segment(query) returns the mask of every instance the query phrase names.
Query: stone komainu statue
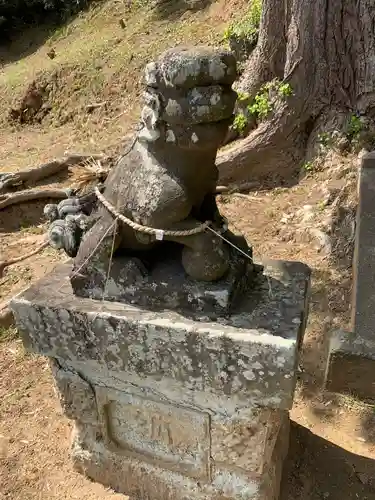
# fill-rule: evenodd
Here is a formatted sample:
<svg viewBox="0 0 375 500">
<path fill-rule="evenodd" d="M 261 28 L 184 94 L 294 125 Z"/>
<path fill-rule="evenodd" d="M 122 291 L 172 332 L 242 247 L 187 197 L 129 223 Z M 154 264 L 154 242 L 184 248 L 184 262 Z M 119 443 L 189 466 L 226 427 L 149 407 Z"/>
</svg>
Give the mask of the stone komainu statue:
<svg viewBox="0 0 375 500">
<path fill-rule="evenodd" d="M 103 192 L 105 207 L 99 200 L 86 233 L 81 230 L 76 233 L 82 240 L 77 244 L 71 243 L 75 257 L 71 283 L 76 294 L 96 298 L 98 289 L 103 289 L 108 273 L 111 257 L 127 256 L 116 277 L 117 284 L 142 281 L 149 271 L 152 254 L 164 258 L 161 246 L 173 242 L 182 248 L 180 259 L 189 279 L 211 282 L 224 278 L 233 263 L 231 246 L 215 233 L 204 229 L 188 236 L 181 232 L 202 226 L 205 221 L 211 221 L 211 227 L 225 238 L 239 246 L 251 257 L 251 250 L 242 237 L 235 236 L 227 230 L 216 205 L 215 194 L 218 173 L 215 163 L 217 151 L 222 143 L 233 120 L 233 111 L 237 96 L 231 87 L 237 76 L 236 62 L 233 55 L 225 50 L 200 47 L 194 48 L 178 48 L 165 52 L 158 60 L 147 65 L 145 73 L 145 104 L 141 116 L 142 127 L 130 152 L 121 158 L 106 180 Z M 120 214 L 143 227 L 168 230 L 164 233 L 149 233 L 139 230 L 115 217 L 114 213 Z M 249 266 L 250 260 L 243 258 L 242 266 Z"/>
</svg>

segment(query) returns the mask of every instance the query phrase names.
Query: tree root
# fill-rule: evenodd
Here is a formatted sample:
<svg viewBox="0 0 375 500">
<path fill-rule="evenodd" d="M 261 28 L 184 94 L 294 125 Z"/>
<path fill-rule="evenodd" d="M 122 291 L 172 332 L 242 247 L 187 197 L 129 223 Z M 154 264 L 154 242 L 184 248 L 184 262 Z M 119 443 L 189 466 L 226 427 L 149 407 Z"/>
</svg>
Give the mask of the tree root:
<svg viewBox="0 0 375 500">
<path fill-rule="evenodd" d="M 262 123 L 244 139 L 236 142 L 230 147 L 220 152 L 216 162 L 219 173 L 219 181 L 227 183 L 245 181 L 250 178 L 263 177 L 271 173 L 275 173 L 283 177 L 289 176 L 301 162 L 304 156 L 306 137 L 304 130 L 306 119 L 292 106 L 280 106 L 270 118 Z"/>
<path fill-rule="evenodd" d="M 23 191 L 12 194 L 4 195 L 0 197 L 0 211 L 7 207 L 29 201 L 32 201 L 42 199 L 64 199 L 68 197 L 68 191 L 63 189 L 47 189 L 43 190 L 37 190 Z"/>
<path fill-rule="evenodd" d="M 261 202 L 262 200 L 262 198 L 245 194 L 241 193 L 233 193 L 233 196 L 236 197 L 247 200 L 248 201 L 254 201 Z"/>
<path fill-rule="evenodd" d="M 4 173 L 0 174 L 0 193 L 4 193 L 10 188 L 19 186 L 28 183 L 34 183 L 63 171 L 74 165 L 76 165 L 95 159 L 103 159 L 103 155 L 95 155 L 91 156 L 87 155 L 72 154 L 61 160 L 54 160 L 48 163 L 46 163 L 38 167 L 18 172 L 10 173 Z"/>
</svg>

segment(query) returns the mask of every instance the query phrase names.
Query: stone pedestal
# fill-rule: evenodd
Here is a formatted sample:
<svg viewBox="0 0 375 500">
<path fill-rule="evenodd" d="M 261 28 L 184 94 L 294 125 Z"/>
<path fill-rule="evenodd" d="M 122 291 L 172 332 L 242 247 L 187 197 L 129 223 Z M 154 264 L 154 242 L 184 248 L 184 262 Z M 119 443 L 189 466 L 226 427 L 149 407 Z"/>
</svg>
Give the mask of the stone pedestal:
<svg viewBox="0 0 375 500">
<path fill-rule="evenodd" d="M 266 262 L 264 273 L 230 318 L 209 319 L 188 317 L 173 311 L 154 312 L 120 303 L 78 298 L 73 294 L 68 281 L 69 266 L 60 266 L 52 274 L 12 301 L 12 307 L 25 344 L 31 350 L 50 358 L 57 389 L 65 414 L 75 422 L 73 457 L 76 468 L 95 480 L 137 499 L 167 500 L 210 499 L 277 500 L 283 462 L 288 448 L 289 410 L 293 401 L 299 347 L 306 325 L 309 269 L 300 263 Z"/>
<path fill-rule="evenodd" d="M 333 392 L 346 393 L 364 400 L 375 400 L 375 383 L 373 374 L 375 369 L 375 335 L 374 331 L 375 319 L 375 303 L 374 282 L 375 260 L 375 207 L 374 203 L 375 183 L 375 151 L 362 156 L 359 172 L 358 185 L 358 202 L 353 269 L 352 322 L 351 331 L 338 330 L 333 332 L 330 340 L 328 361 L 326 371 L 326 388 Z"/>
</svg>

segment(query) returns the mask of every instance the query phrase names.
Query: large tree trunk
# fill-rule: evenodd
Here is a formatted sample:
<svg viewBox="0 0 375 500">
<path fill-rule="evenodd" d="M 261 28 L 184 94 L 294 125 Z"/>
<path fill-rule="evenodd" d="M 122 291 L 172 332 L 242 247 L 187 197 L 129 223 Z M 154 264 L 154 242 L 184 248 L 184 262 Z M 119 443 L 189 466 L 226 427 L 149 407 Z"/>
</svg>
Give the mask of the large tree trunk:
<svg viewBox="0 0 375 500">
<path fill-rule="evenodd" d="M 273 113 L 243 140 L 222 151 L 217 158 L 221 181 L 245 180 L 255 174 L 275 172 L 282 176 L 288 175 L 302 163 L 310 137 L 316 136 L 316 128 L 321 128 L 326 123 L 342 122 L 342 118 L 356 112 L 374 117 L 375 107 L 375 0 L 264 0 L 258 45 L 248 62 L 240 85 L 240 89 L 254 95 L 264 82 L 277 77 L 291 84 L 294 94 L 276 108 Z"/>
</svg>

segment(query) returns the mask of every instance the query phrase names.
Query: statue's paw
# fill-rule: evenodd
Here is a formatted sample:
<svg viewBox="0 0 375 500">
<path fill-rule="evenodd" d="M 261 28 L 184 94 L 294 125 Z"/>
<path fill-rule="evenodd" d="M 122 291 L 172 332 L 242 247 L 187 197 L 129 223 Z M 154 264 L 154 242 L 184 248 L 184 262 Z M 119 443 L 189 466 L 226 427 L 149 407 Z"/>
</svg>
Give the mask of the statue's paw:
<svg viewBox="0 0 375 500">
<path fill-rule="evenodd" d="M 78 214 L 82 212 L 81 204 L 79 198 L 77 197 L 72 197 L 63 200 L 59 203 L 57 207 L 58 211 L 59 219 L 64 219 L 69 215 L 74 215 Z"/>
<path fill-rule="evenodd" d="M 46 204 L 44 207 L 43 212 L 48 221 L 52 222 L 58 219 L 59 218 L 58 205 L 56 204 Z"/>
<path fill-rule="evenodd" d="M 69 214 L 65 219 L 68 223 L 72 224 L 76 224 L 83 232 L 84 233 L 88 231 L 92 225 L 94 221 L 93 218 L 83 213 L 79 213 L 75 215 L 71 214 Z"/>
<path fill-rule="evenodd" d="M 50 227 L 48 231 L 48 236 L 50 245 L 54 248 L 58 250 L 64 250 L 66 254 L 70 257 L 75 257 L 78 251 L 82 236 L 82 231 L 78 225 L 73 221 L 68 221 L 59 219 L 53 222 Z"/>
</svg>

